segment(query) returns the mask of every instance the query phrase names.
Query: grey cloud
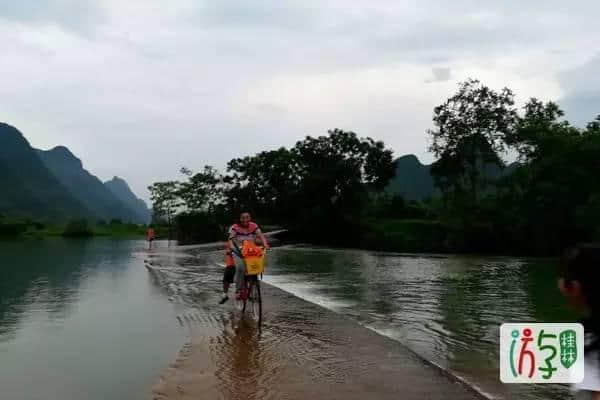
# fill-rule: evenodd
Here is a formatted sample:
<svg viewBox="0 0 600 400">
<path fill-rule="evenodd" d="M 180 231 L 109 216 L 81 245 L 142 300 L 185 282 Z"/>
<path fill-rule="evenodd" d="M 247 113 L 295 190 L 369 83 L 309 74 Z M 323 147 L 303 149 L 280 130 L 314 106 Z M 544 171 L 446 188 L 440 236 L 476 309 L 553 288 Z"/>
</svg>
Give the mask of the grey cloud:
<svg viewBox="0 0 600 400">
<path fill-rule="evenodd" d="M 321 68 L 345 69 L 349 66 L 372 65 L 401 61 L 414 61 L 424 63 L 443 63 L 455 58 L 501 56 L 511 53 L 561 44 L 556 42 L 557 36 L 564 40 L 577 33 L 589 12 L 600 11 L 600 3 L 581 7 L 554 0 L 547 1 L 535 0 L 514 7 L 505 2 L 487 2 L 464 0 L 449 3 L 441 0 L 426 1 L 422 9 L 375 3 L 358 0 L 354 2 L 327 0 L 319 2 L 319 9 L 312 2 L 263 0 L 255 1 L 224 0 L 220 1 L 205 1 L 190 14 L 189 21 L 202 32 L 213 32 L 213 39 L 227 49 L 262 59 L 275 65 L 282 63 L 292 64 L 297 69 L 311 68 L 316 64 Z"/>
<path fill-rule="evenodd" d="M 593 90 L 600 89 L 600 74 L 598 74 L 600 67 L 600 53 L 596 53 L 593 57 L 578 67 L 565 71 L 559 75 L 559 79 L 563 87 L 570 92 L 590 90 L 590 86 L 595 89 Z"/>
<path fill-rule="evenodd" d="M 565 72 L 560 75 L 559 80 L 566 93 L 559 102 L 565 111 L 567 119 L 581 127 L 585 126 L 589 122 L 594 120 L 597 115 L 600 115 L 600 77 L 598 73 L 600 69 L 600 54 L 597 55 L 581 66 Z"/>
<path fill-rule="evenodd" d="M 277 104 L 269 103 L 259 103 L 261 104 L 257 104 L 256 109 L 261 112 L 267 114 L 277 116 L 285 115 L 287 113 L 287 109 L 283 106 Z"/>
<path fill-rule="evenodd" d="M 217 1 L 209 0 L 201 4 L 193 16 L 206 25 L 239 29 L 254 28 L 264 29 L 273 28 L 283 28 L 291 30 L 305 30 L 313 25 L 318 15 L 318 10 L 307 5 L 307 2 L 295 1 L 281 1 L 269 0 L 255 1 L 221 0 Z"/>
<path fill-rule="evenodd" d="M 451 78 L 451 69 L 447 67 L 436 67 L 432 68 L 433 79 L 430 79 L 425 81 L 426 83 L 441 82 L 445 82 L 450 80 Z"/>
<path fill-rule="evenodd" d="M 594 120 L 600 113 L 600 89 L 595 89 L 594 91 L 573 93 L 562 98 L 559 102 L 562 107 L 565 111 L 567 119 L 577 126 L 584 127 L 590 122 Z"/>
<path fill-rule="evenodd" d="M 107 16 L 106 10 L 100 6 L 98 1 L 88 0 L 42 0 L 38 1 L 20 0 L 0 0 L 0 19 L 11 21 L 16 21 L 27 24 L 54 24 L 71 31 L 76 31 L 82 33 L 88 33 L 98 24 L 106 20 Z"/>
</svg>

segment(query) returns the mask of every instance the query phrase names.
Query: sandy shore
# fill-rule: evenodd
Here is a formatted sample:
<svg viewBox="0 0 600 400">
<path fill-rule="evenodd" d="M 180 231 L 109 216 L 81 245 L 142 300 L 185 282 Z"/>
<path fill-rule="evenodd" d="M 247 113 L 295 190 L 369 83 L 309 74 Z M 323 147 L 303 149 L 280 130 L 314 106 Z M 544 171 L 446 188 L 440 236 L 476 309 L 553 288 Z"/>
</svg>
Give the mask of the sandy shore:
<svg viewBox="0 0 600 400">
<path fill-rule="evenodd" d="M 189 329 L 191 341 L 181 351 L 176 361 L 164 374 L 153 389 L 153 400 L 180 399 L 372 399 L 472 399 L 479 398 L 476 394 L 425 363 L 397 342 L 381 336 L 344 317 L 295 297 L 274 287 L 263 285 L 263 296 L 265 300 L 264 321 L 260 326 L 248 317 L 242 318 L 231 304 L 221 306 L 215 305 L 216 295 L 191 309 L 189 313 L 178 317 L 180 323 Z"/>
</svg>

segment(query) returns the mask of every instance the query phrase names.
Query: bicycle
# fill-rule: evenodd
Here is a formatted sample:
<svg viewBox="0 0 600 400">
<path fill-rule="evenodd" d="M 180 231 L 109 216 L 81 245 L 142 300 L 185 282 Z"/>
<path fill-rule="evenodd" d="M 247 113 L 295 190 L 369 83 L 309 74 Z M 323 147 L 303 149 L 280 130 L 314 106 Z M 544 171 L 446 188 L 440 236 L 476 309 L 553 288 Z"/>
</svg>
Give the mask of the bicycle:
<svg viewBox="0 0 600 400">
<path fill-rule="evenodd" d="M 257 275 L 246 275 L 245 280 L 245 287 L 240 294 L 240 299 L 236 299 L 236 306 L 244 315 L 246 309 L 249 302 L 252 315 L 255 320 L 261 321 L 262 317 L 262 299 L 260 287 L 260 280 Z"/>
<path fill-rule="evenodd" d="M 253 318 L 260 322 L 262 319 L 262 298 L 260 285 L 260 281 L 264 272 L 264 261 L 266 254 L 266 249 L 262 248 L 262 254 L 259 256 L 243 256 L 242 251 L 237 248 L 237 253 L 243 261 L 245 265 L 244 287 L 235 301 L 236 307 L 243 315 L 245 312 L 249 301 Z"/>
</svg>

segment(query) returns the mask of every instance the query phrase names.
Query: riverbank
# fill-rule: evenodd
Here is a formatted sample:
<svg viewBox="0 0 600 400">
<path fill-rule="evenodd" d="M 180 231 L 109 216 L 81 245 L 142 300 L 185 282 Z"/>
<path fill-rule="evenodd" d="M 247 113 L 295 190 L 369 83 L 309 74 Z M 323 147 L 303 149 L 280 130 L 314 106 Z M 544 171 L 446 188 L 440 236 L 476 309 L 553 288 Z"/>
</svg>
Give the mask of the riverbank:
<svg viewBox="0 0 600 400">
<path fill-rule="evenodd" d="M 175 279 L 191 283 L 194 275 L 193 285 L 168 283 L 166 287 L 172 299 L 188 305 L 188 311 L 178 316 L 178 321 L 188 332 L 189 342 L 180 352 L 175 362 L 162 375 L 152 392 L 153 400 L 210 398 L 215 399 L 366 399 L 397 399 L 401 393 L 403 399 L 474 399 L 481 398 L 472 389 L 452 379 L 438 369 L 431 366 L 399 343 L 378 334 L 339 314 L 303 300 L 268 284 L 263 284 L 264 306 L 264 322 L 260 325 L 248 318 L 242 318 L 231 304 L 217 305 L 219 294 L 215 282 L 192 272 L 206 261 L 204 253 L 187 249 L 198 258 L 186 261 L 172 253 L 154 256 L 146 265 L 157 281 L 171 282 Z M 175 260 L 179 266 L 175 269 L 166 266 Z"/>
<path fill-rule="evenodd" d="M 145 234 L 147 227 L 143 225 L 125 223 L 118 221 L 113 221 L 109 223 L 104 222 L 95 224 L 91 224 L 84 220 L 75 220 L 68 223 L 61 224 L 57 223 L 47 223 L 29 220 L 13 219 L 4 218 L 0 220 L 0 239 L 39 239 L 51 237 L 106 237 L 129 238 L 143 238 Z"/>
<path fill-rule="evenodd" d="M 453 224 L 435 219 L 411 219 L 373 218 L 356 221 L 353 226 L 340 229 L 334 234 L 326 230 L 316 234 L 310 229 L 303 231 L 292 228 L 282 239 L 289 243 L 310 243 L 326 247 L 347 248 L 404 253 L 472 254 L 479 255 L 532 257 L 549 257 L 558 255 L 561 251 L 561 247 L 554 248 L 550 251 L 540 251 L 528 248 L 524 242 L 515 243 L 510 236 L 497 234 L 493 225 L 475 225 L 468 230 L 458 224 Z M 338 232 L 352 232 L 341 236 Z"/>
</svg>

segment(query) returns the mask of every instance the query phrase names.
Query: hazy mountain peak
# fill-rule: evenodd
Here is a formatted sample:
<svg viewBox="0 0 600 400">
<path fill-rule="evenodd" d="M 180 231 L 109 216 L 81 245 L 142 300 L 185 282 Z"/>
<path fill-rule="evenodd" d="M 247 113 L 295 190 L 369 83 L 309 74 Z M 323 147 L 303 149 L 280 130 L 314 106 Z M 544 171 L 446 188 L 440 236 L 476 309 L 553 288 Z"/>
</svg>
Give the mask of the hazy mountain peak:
<svg viewBox="0 0 600 400">
<path fill-rule="evenodd" d="M 413 154 L 409 154 L 399 157 L 396 161 L 396 172 L 395 176 L 390 182 L 387 189 L 388 193 L 401 195 L 408 200 L 422 200 L 433 195 L 436 191 L 433 180 L 430 173 L 430 165 L 425 165 L 421 163 L 417 156 Z"/>
<path fill-rule="evenodd" d="M 29 143 L 24 136 L 18 129 L 13 126 L 9 124 L 0 122 L 0 143 L 4 147 L 8 149 L 12 148 L 16 146 L 23 147 L 28 147 Z"/>
<path fill-rule="evenodd" d="M 67 147 L 60 145 L 46 151 L 59 155 L 60 155 L 71 158 L 77 158 Z"/>
<path fill-rule="evenodd" d="M 424 164 L 420 162 L 420 161 L 416 155 L 412 154 L 408 154 L 400 157 L 395 161 L 398 163 L 406 163 L 410 162 L 415 163 L 419 165 L 424 166 Z"/>
<path fill-rule="evenodd" d="M 151 214 L 145 202 L 137 197 L 133 192 L 126 181 L 118 176 L 114 176 L 111 180 L 104 182 L 104 185 L 118 198 L 131 209 L 135 211 L 139 218 L 145 222 L 149 222 Z"/>
<path fill-rule="evenodd" d="M 32 148 L 21 132 L 16 128 L 8 124 L 0 123 L 0 187 L 2 191 L 0 198 L 0 213 L 13 216 L 24 217 L 32 217 L 53 220 L 63 220 L 75 217 L 90 216 L 89 211 L 84 204 L 78 201 L 45 165 L 40 156 L 39 152 Z"/>
<path fill-rule="evenodd" d="M 117 176 L 113 176 L 113 178 L 105 183 L 111 182 L 117 184 L 125 185 L 125 186 L 129 187 L 129 186 L 125 180 Z"/>
<path fill-rule="evenodd" d="M 422 164 L 416 155 L 410 154 L 399 157 L 396 161 L 396 171 L 386 190 L 389 193 L 403 196 L 406 200 L 422 200 L 439 194 L 439 190 L 435 186 L 434 180 L 431 174 L 431 166 L 434 164 Z M 483 166 L 481 170 L 483 176 L 489 179 L 495 179 L 510 172 L 515 168 L 516 164 L 508 164 L 507 168 L 501 168 L 494 164 L 488 164 Z"/>
<path fill-rule="evenodd" d="M 72 153 L 67 147 L 63 146 L 57 146 L 49 150 L 38 150 L 38 154 L 43 153 L 45 158 L 51 158 L 54 162 L 62 165 L 63 167 L 76 168 L 78 169 L 83 168 L 83 164 L 81 160 Z"/>
</svg>

